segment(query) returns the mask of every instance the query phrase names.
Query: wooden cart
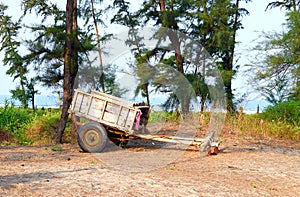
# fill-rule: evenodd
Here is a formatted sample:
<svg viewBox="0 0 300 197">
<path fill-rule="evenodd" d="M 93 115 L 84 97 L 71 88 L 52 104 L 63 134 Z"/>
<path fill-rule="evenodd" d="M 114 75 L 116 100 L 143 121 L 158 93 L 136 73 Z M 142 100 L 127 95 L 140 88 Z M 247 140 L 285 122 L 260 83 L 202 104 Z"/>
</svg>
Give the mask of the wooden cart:
<svg viewBox="0 0 300 197">
<path fill-rule="evenodd" d="M 92 91 L 90 94 L 76 89 L 74 91 L 74 95 L 70 109 L 70 112 L 73 117 L 77 117 L 75 122 L 79 125 L 78 134 L 78 143 L 82 150 L 86 152 L 99 152 L 103 151 L 109 139 L 117 145 L 124 147 L 129 140 L 136 139 L 153 140 L 157 141 L 188 144 L 192 143 L 198 145 L 205 143 L 205 139 L 193 138 L 194 139 L 176 137 L 174 136 L 159 135 L 137 134 L 137 131 L 146 129 L 145 126 L 149 116 L 150 111 L 149 106 L 134 103 L 111 95 L 96 91 Z M 86 119 L 86 124 L 80 121 L 81 118 Z"/>
</svg>

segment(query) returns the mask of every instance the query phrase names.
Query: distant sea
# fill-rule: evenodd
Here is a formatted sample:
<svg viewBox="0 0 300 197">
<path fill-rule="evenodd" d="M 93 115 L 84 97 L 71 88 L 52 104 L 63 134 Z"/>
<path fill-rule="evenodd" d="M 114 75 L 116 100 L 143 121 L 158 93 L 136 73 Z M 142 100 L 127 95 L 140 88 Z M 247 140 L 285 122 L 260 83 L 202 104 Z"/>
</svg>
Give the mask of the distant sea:
<svg viewBox="0 0 300 197">
<path fill-rule="evenodd" d="M 59 106 L 57 96 L 52 95 L 50 96 L 36 95 L 35 100 L 35 106 L 39 108 L 58 108 Z M 266 101 L 262 100 L 255 100 L 246 102 L 242 105 L 238 106 L 238 109 L 240 106 L 243 107 L 243 112 L 249 114 L 258 112 L 257 111 L 258 105 L 259 107 L 260 112 L 264 111 L 270 104 Z M 2 107 L 5 105 L 5 101 L 13 102 L 15 106 L 20 106 L 21 104 L 19 101 L 11 99 L 11 96 L 5 95 L 0 95 L 0 107 Z M 155 98 L 151 99 L 151 105 L 157 106 L 161 105 L 164 101 L 162 99 L 158 98 Z M 29 107 L 31 107 L 32 103 L 29 103 Z"/>
<path fill-rule="evenodd" d="M 43 108 L 41 107 L 48 108 L 54 108 L 59 107 L 58 102 L 57 96 L 51 95 L 53 96 L 48 96 L 36 95 L 35 98 L 35 106 L 39 108 Z M 0 95 L 0 107 L 2 107 L 4 106 L 6 101 L 14 103 L 15 106 L 20 106 L 21 104 L 20 102 L 11 98 L 11 96 L 5 95 Z M 30 101 L 29 106 L 30 108 L 32 104 L 32 103 Z"/>
<path fill-rule="evenodd" d="M 257 111 L 258 106 L 259 108 L 259 112 L 263 112 L 267 107 L 271 105 L 270 103 L 264 100 L 250 100 L 252 101 L 245 102 L 239 106 L 243 107 L 243 112 L 247 114 L 250 114 L 258 112 Z M 238 108 L 240 107 L 238 106 L 237 106 Z"/>
</svg>

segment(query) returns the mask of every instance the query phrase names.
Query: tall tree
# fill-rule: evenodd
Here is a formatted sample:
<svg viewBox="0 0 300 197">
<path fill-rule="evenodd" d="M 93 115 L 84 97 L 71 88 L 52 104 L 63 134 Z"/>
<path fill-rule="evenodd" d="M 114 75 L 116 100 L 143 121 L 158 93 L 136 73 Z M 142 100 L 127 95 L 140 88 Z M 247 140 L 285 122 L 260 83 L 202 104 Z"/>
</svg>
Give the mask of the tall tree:
<svg viewBox="0 0 300 197">
<path fill-rule="evenodd" d="M 33 110 L 34 108 L 34 96 L 38 92 L 31 89 L 34 89 L 34 84 L 30 82 L 34 79 L 28 79 L 27 75 L 29 72 L 28 65 L 25 60 L 27 56 L 22 56 L 19 51 L 21 44 L 19 37 L 18 39 L 19 32 L 22 27 L 21 25 L 21 21 L 14 22 L 10 16 L 5 15 L 5 11 L 7 10 L 7 6 L 1 4 L 0 7 L 0 30 L 1 46 L 0 51 L 4 51 L 4 57 L 3 61 L 4 65 L 9 67 L 6 74 L 12 76 L 14 81 L 18 79 L 20 84 L 14 90 L 10 90 L 13 98 L 19 100 L 23 107 L 27 108 L 29 100 L 31 99 L 33 103 Z"/>
<path fill-rule="evenodd" d="M 66 42 L 64 54 L 64 70 L 63 93 L 63 102 L 61 118 L 60 118 L 54 139 L 55 142 L 62 143 L 62 138 L 68 119 L 68 115 L 69 115 L 68 111 L 71 104 L 74 90 L 75 79 L 78 71 L 78 56 L 79 46 L 77 20 L 77 0 L 67 0 L 66 9 Z"/>
<path fill-rule="evenodd" d="M 77 1 L 67 2 L 66 7 L 67 12 L 59 9 L 56 4 L 46 1 L 38 3 L 34 0 L 23 0 L 24 14 L 25 15 L 34 11 L 38 17 L 42 19 L 41 23 L 26 27 L 30 29 L 35 35 L 35 39 L 30 40 L 26 40 L 27 48 L 30 53 L 26 55 L 26 61 L 31 63 L 35 69 L 39 74 L 38 80 L 42 81 L 45 86 L 52 87 L 63 88 L 63 101 L 62 114 L 54 141 L 61 142 L 64 128 L 68 115 L 68 109 L 71 102 L 75 80 L 79 66 L 85 66 L 91 63 L 89 55 L 91 51 L 97 51 L 96 47 L 98 42 L 98 53 L 100 47 L 99 42 L 108 39 L 110 35 L 106 35 L 100 38 L 99 32 L 95 34 L 94 28 L 98 29 L 97 23 L 101 22 L 102 12 L 95 8 L 94 4 L 103 2 L 100 0 L 92 0 L 78 1 L 82 4 L 77 7 Z M 78 27 L 77 22 L 79 16 L 83 23 L 82 28 Z M 100 76 L 104 75 L 102 70 Z M 48 24 L 43 24 L 46 20 Z M 100 67 L 101 65 L 101 56 L 100 59 Z M 103 90 L 103 85 L 101 89 Z"/>
<path fill-rule="evenodd" d="M 270 3 L 267 7 L 268 10 L 277 7 L 286 10 L 286 17 L 285 30 L 281 32 L 269 33 L 265 33 L 263 36 L 264 40 L 259 43 L 255 48 L 259 53 L 258 57 L 261 57 L 258 62 L 256 57 L 255 65 L 252 65 L 256 68 L 257 72 L 253 79 L 255 88 L 261 92 L 271 103 L 276 104 L 279 102 L 289 99 L 300 99 L 300 26 L 299 1 L 293 0 L 287 0 L 285 1 L 278 1 Z"/>
<path fill-rule="evenodd" d="M 161 57 L 156 59 L 162 64 L 166 51 L 160 48 L 148 49 L 146 51 L 144 46 L 140 44 L 141 39 L 134 30 L 135 28 L 142 27 L 150 23 L 155 23 L 157 27 L 165 28 L 164 33 L 160 35 L 163 36 L 161 39 L 169 39 L 173 53 L 174 59 L 168 58 L 176 64 L 170 63 L 174 65 L 178 72 L 184 75 L 185 74 L 184 67 L 184 62 L 181 49 L 182 48 L 180 38 L 179 39 L 180 30 L 178 22 L 178 18 L 184 15 L 184 11 L 188 6 L 188 1 L 179 2 L 175 1 L 174 2 L 162 0 L 158 1 L 143 1 L 139 10 L 135 13 L 131 13 L 128 11 L 130 6 L 129 2 L 123 1 L 115 1 L 115 6 L 118 6 L 119 10 L 116 16 L 114 17 L 113 22 L 117 22 L 120 24 L 124 24 L 130 27 L 133 34 L 134 35 L 130 42 L 126 42 L 132 45 L 135 44 L 135 56 L 137 60 L 138 64 L 147 64 L 151 58 Z M 144 76 L 141 84 L 138 88 L 143 91 L 144 95 L 147 96 L 147 100 L 149 101 L 149 90 L 148 86 L 150 85 L 149 80 L 152 80 Z M 182 106 L 182 111 L 185 115 L 188 111 L 189 99 L 180 98 Z M 146 73 L 142 71 L 146 68 L 143 66 L 138 66 L 137 73 Z M 158 88 L 163 86 L 159 85 Z"/>
<path fill-rule="evenodd" d="M 118 20 L 123 19 L 123 24 L 127 25 L 130 22 L 138 18 L 139 26 L 144 26 L 147 24 L 154 24 L 159 27 L 164 27 L 169 29 L 167 36 L 171 43 L 174 51 L 175 60 L 178 71 L 187 76 L 188 74 L 186 68 L 190 66 L 187 59 L 184 59 L 182 55 L 182 44 L 178 33 L 180 32 L 188 35 L 201 43 L 213 58 L 222 61 L 217 61 L 220 67 L 225 87 L 227 99 L 227 108 L 230 112 L 235 110 L 233 99 L 232 80 L 237 69 L 234 65 L 233 59 L 236 42 L 236 31 L 241 28 L 241 15 L 249 13 L 244 9 L 239 7 L 240 0 L 234 0 L 234 2 L 228 0 L 224 1 L 216 0 L 192 1 L 185 0 L 183 1 L 172 1 L 161 0 L 157 1 L 143 1 L 139 10 L 135 13 L 128 13 L 127 8 L 131 6 L 127 1 L 114 1 L 117 2 L 123 2 L 123 7 L 119 9 L 124 13 L 118 15 Z M 205 77 L 208 73 L 205 72 L 205 63 L 195 69 L 195 73 L 199 77 L 188 77 L 189 80 L 203 80 L 200 84 L 193 81 L 191 83 L 199 86 L 205 82 Z M 202 85 L 202 91 L 198 91 L 201 97 L 202 111 L 204 108 L 205 98 L 210 98 Z M 211 57 L 205 57 L 209 59 Z"/>
<path fill-rule="evenodd" d="M 297 11 L 300 4 L 300 1 L 296 0 L 283 0 L 281 1 L 276 1 L 272 2 L 267 5 L 266 10 L 269 9 L 277 8 L 278 7 L 282 9 L 285 9 L 289 11 Z"/>
<path fill-rule="evenodd" d="M 101 74 L 99 75 L 101 75 L 100 80 L 101 87 L 103 92 L 107 92 L 105 90 L 104 71 L 103 61 L 101 47 L 101 43 L 99 34 L 98 25 L 95 12 L 94 4 L 93 0 L 91 0 L 91 11 L 95 28 L 96 34 L 98 54 L 99 58 L 100 66 L 100 70 Z"/>
</svg>

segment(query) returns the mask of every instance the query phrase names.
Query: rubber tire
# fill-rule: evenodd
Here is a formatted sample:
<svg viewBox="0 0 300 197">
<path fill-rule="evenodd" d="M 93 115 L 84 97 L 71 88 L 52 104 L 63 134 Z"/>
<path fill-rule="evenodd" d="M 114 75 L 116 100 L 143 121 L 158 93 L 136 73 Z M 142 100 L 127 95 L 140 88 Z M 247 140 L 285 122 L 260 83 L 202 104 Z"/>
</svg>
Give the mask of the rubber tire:
<svg viewBox="0 0 300 197">
<path fill-rule="evenodd" d="M 103 151 L 108 141 L 107 133 L 103 126 L 100 124 L 96 122 L 89 122 L 80 127 L 78 133 L 78 143 L 81 149 L 85 152 L 95 153 L 99 153 Z M 86 140 L 90 140 L 90 142 L 88 141 Z"/>
</svg>

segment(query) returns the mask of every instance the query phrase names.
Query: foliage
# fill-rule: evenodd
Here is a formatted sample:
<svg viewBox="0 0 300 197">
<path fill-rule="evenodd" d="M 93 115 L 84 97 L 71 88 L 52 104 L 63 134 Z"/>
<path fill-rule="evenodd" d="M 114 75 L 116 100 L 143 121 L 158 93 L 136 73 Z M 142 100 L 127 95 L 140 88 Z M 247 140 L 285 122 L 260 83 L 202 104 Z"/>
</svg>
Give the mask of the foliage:
<svg viewBox="0 0 300 197">
<path fill-rule="evenodd" d="M 58 109 L 40 109 L 34 110 L 21 107 L 18 108 L 7 102 L 4 108 L 0 108 L 0 126 L 1 130 L 5 130 L 15 139 L 9 142 L 14 143 L 21 145 L 47 145 L 51 144 L 52 139 L 55 132 L 56 127 L 61 114 Z M 70 118 L 67 125 L 66 131 L 64 135 L 65 142 L 74 143 L 74 139 L 76 138 L 70 128 Z"/>
<path fill-rule="evenodd" d="M 248 13 L 246 9 L 239 7 L 239 0 L 233 2 L 229 0 L 223 1 L 191 1 L 187 0 L 181 1 L 143 1 L 139 9 L 135 12 L 130 11 L 131 4 L 127 1 L 114 1 L 114 6 L 117 10 L 117 13 L 112 20 L 112 22 L 128 26 L 130 30 L 128 45 L 134 46 L 133 52 L 137 61 L 137 67 L 136 72 L 139 77 L 139 64 L 146 64 L 153 61 L 156 57 L 158 63 L 166 63 L 168 59 L 168 65 L 175 66 L 177 70 L 186 76 L 195 89 L 197 96 L 202 97 L 201 101 L 204 106 L 205 100 L 210 98 L 205 82 L 210 73 L 203 72 L 208 68 L 205 68 L 205 64 L 199 65 L 185 56 L 184 51 L 180 51 L 183 46 L 182 37 L 178 32 L 187 35 L 203 45 L 203 46 L 215 60 L 221 60 L 217 62 L 221 70 L 228 101 L 228 110 L 234 110 L 233 101 L 233 95 L 231 85 L 232 80 L 237 68 L 233 66 L 233 58 L 234 52 L 236 31 L 242 27 L 240 17 Z M 173 51 L 164 50 L 160 48 L 149 49 L 145 49 L 144 43 L 141 42 L 143 38 L 138 35 L 136 29 L 142 27 L 149 25 L 168 28 L 168 31 L 162 36 L 161 40 L 169 39 Z M 150 78 L 144 77 L 138 87 L 137 92 L 141 91 L 149 101 L 149 90 L 148 86 L 153 86 L 157 88 Z M 192 68 L 194 72 L 189 72 Z M 203 57 L 198 57 L 198 60 Z M 151 66 L 156 67 L 157 65 Z"/>
<path fill-rule="evenodd" d="M 279 119 L 280 110 L 275 106 L 276 112 L 267 110 L 267 111 L 261 114 L 234 114 L 228 113 L 226 117 L 220 137 L 225 136 L 229 134 L 237 135 L 240 139 L 248 136 L 260 138 L 268 138 L 288 140 L 300 140 L 299 103 L 291 102 L 288 104 L 286 104 L 287 107 L 280 106 L 281 110 L 286 114 L 281 116 Z M 149 123 L 158 123 L 163 124 L 166 122 L 175 122 L 180 123 L 181 118 L 177 113 L 173 112 L 160 111 L 156 112 L 151 112 L 149 120 Z M 209 124 L 211 124 L 211 113 L 207 112 L 200 115 L 199 113 L 199 122 L 198 131 L 200 135 L 207 134 L 208 130 Z M 299 111 L 292 110 L 295 106 Z M 286 110 L 288 108 L 291 110 Z"/>
<path fill-rule="evenodd" d="M 278 103 L 277 105 L 273 106 L 269 106 L 265 111 L 265 112 L 260 115 L 261 118 L 266 119 L 270 121 L 279 121 L 293 125 L 296 125 L 300 127 L 300 101 L 285 101 L 287 102 Z"/>
<path fill-rule="evenodd" d="M 269 4 L 269 8 L 273 8 L 275 5 L 286 9 L 287 11 L 286 16 L 285 31 L 278 33 L 279 32 L 271 33 L 264 33 L 263 37 L 264 39 L 254 49 L 258 51 L 258 54 L 254 63 L 251 67 L 251 70 L 257 70 L 257 71 L 253 79 L 254 83 L 254 88 L 262 93 L 270 102 L 274 104 L 290 99 L 300 100 L 300 38 L 299 34 L 300 30 L 300 14 L 298 10 L 299 2 L 292 0 L 294 1 L 287 1 L 281 2 L 277 1 Z"/>
<path fill-rule="evenodd" d="M 223 127 L 222 133 L 223 135 L 230 134 L 235 134 L 242 138 L 249 136 L 260 138 L 270 138 L 288 140 L 300 140 L 300 126 L 280 119 L 274 119 L 264 118 L 265 114 L 243 114 L 238 116 L 232 115 L 228 115 L 226 119 L 225 124 Z"/>
<path fill-rule="evenodd" d="M 26 0 L 22 2 L 24 14 L 24 16 L 31 14 L 36 14 L 37 18 L 41 20 L 32 25 L 26 25 L 24 28 L 34 35 L 34 39 L 24 39 L 25 45 L 28 52 L 26 56 L 24 57 L 26 62 L 32 66 L 38 74 L 38 80 L 41 81 L 44 86 L 57 88 L 61 87 L 64 75 L 64 69 L 63 71 L 65 50 L 67 37 L 66 26 L 66 10 L 62 10 L 54 3 L 46 1 L 37 4 L 35 0 Z M 79 67 L 85 65 L 91 61 L 89 58 L 90 52 L 95 53 L 96 47 L 98 41 L 95 37 L 95 31 L 93 31 L 93 25 L 95 22 L 103 25 L 102 18 L 104 14 L 102 9 L 97 9 L 91 6 L 90 5 L 91 1 L 80 1 L 78 7 L 76 7 L 76 14 L 75 18 L 81 19 L 83 26 L 79 26 L 74 35 L 78 36 L 78 40 L 74 43 L 79 45 L 75 48 L 78 52 L 78 61 Z M 112 35 L 103 33 L 103 35 L 98 39 L 102 42 L 106 41 Z M 101 1 L 95 1 L 94 4 L 101 4 Z"/>
<path fill-rule="evenodd" d="M 37 145 L 45 145 L 51 144 L 52 139 L 55 133 L 55 130 L 57 126 L 58 121 L 60 117 L 60 113 L 58 112 L 45 112 L 45 113 L 39 116 L 35 116 L 31 122 L 27 125 L 26 130 L 26 137 L 30 139 L 31 139 L 32 144 Z"/>
<path fill-rule="evenodd" d="M 270 9 L 278 7 L 281 9 L 292 10 L 297 10 L 297 6 L 299 9 L 300 3 L 300 1 L 298 0 L 286 0 L 282 1 L 276 1 L 269 3 L 266 9 Z"/>
<path fill-rule="evenodd" d="M 9 131 L 12 136 L 16 139 L 18 143 L 26 145 L 30 144 L 32 142 L 26 136 L 26 127 L 33 119 L 35 115 L 35 114 L 31 109 L 17 108 L 12 105 L 13 104 L 7 103 L 6 103 L 4 108 L 0 108 L 0 128 L 4 130 Z"/>
<path fill-rule="evenodd" d="M 28 79 L 27 75 L 29 71 L 27 64 L 25 60 L 25 57 L 20 54 L 19 49 L 22 43 L 19 41 L 18 34 L 21 28 L 21 21 L 14 22 L 10 16 L 5 15 L 5 11 L 8 7 L 0 3 L 0 21 L 1 19 L 0 26 L 0 35 L 1 43 L 0 51 L 4 51 L 4 56 L 3 61 L 4 65 L 9 67 L 6 73 L 7 74 L 13 77 L 13 80 L 19 79 L 20 85 L 14 90 L 9 90 L 12 94 L 13 98 L 18 99 L 22 104 L 26 108 L 30 99 L 34 102 L 34 97 L 37 92 L 34 88 L 35 83 L 33 83 L 34 79 Z"/>
<path fill-rule="evenodd" d="M 99 37 L 97 22 L 103 24 L 102 18 L 104 10 L 94 8 L 94 4 L 101 4 L 102 1 L 87 1 L 68 0 L 66 6 L 66 10 L 60 10 L 56 4 L 48 1 L 39 2 L 32 0 L 24 0 L 22 3 L 24 14 L 25 16 L 34 12 L 39 20 L 41 17 L 41 22 L 30 26 L 24 26 L 31 30 L 34 35 L 34 39 L 25 39 L 26 47 L 29 52 L 25 57 L 26 62 L 32 65 L 39 74 L 38 80 L 42 82 L 44 86 L 55 87 L 63 87 L 64 94 L 63 99 L 62 115 L 58 125 L 55 137 L 55 141 L 62 141 L 62 137 L 68 117 L 68 109 L 71 103 L 74 86 L 76 86 L 76 78 L 79 67 L 90 62 L 89 57 L 89 53 L 95 51 L 97 45 L 102 68 L 100 41 L 106 40 L 109 36 Z M 103 80 L 104 73 L 100 79 L 103 92 L 105 90 Z M 77 23 L 81 19 L 83 23 Z M 96 30 L 93 32 L 93 25 Z"/>
<path fill-rule="evenodd" d="M 54 151 L 63 151 L 63 148 L 61 147 L 57 147 L 59 146 L 55 145 L 51 147 L 51 150 Z"/>
<path fill-rule="evenodd" d="M 299 102 L 293 101 L 281 103 L 273 107 L 269 107 L 263 114 L 242 114 L 236 115 L 228 114 L 225 123 L 223 127 L 222 134 L 226 135 L 226 133 L 234 133 L 242 137 L 249 136 L 269 138 L 283 139 L 300 140 L 300 122 L 299 115 L 300 106 Z M 60 113 L 58 109 L 45 110 L 39 109 L 35 111 L 30 109 L 18 108 L 8 104 L 4 108 L 0 108 L 0 129 L 8 131 L 16 139 L 9 142 L 21 145 L 33 145 L 46 146 L 50 145 L 54 133 L 60 116 Z M 154 111 L 150 113 L 149 123 L 159 123 L 163 124 L 167 122 L 175 122 L 179 123 L 182 119 L 179 113 L 163 111 Z M 211 114 L 207 112 L 200 118 L 199 127 L 201 133 L 205 133 L 210 121 Z M 74 133 L 70 128 L 70 119 L 69 119 L 66 130 L 64 133 L 64 142 L 72 143 L 76 143 L 76 138 Z M 54 150 L 61 150 L 58 146 L 54 145 Z"/>
<path fill-rule="evenodd" d="M 162 122 L 162 123 L 167 122 L 179 122 L 181 119 L 181 115 L 176 112 L 160 111 L 156 111 L 158 112 L 151 112 L 150 115 L 149 119 L 149 123 Z"/>
<path fill-rule="evenodd" d="M 83 90 L 87 92 L 89 92 L 93 89 L 104 92 L 103 91 L 103 86 L 104 84 L 106 94 L 109 94 L 120 97 L 122 97 L 122 95 L 126 93 L 125 89 L 120 88 L 120 84 L 116 81 L 116 66 L 112 65 L 106 65 L 106 67 L 103 73 L 99 67 L 92 66 L 91 64 L 85 64 L 87 65 L 83 65 L 79 68 L 78 79 L 78 88 Z"/>
<path fill-rule="evenodd" d="M 151 76 L 152 72 L 145 72 L 145 68 L 139 65 L 148 65 L 146 69 L 150 70 L 154 67 L 159 69 L 161 64 L 167 64 L 176 69 L 185 76 L 193 87 L 197 97 L 201 97 L 201 103 L 204 105 L 206 99 L 210 99 L 214 93 L 209 91 L 206 79 L 210 77 L 206 64 L 198 65 L 182 54 L 186 51 L 181 51 L 183 38 L 178 32 L 185 34 L 202 44 L 217 64 L 221 72 L 227 98 L 228 111 L 234 111 L 232 81 L 238 68 L 233 62 L 236 32 L 242 27 L 241 17 L 248 13 L 246 9 L 238 7 L 241 0 L 230 0 L 192 1 L 188 0 L 174 1 L 145 1 L 139 2 L 139 8 L 135 11 L 133 4 L 125 0 L 116 0 L 111 3 L 117 12 L 111 21 L 129 27 L 130 33 L 127 44 L 134 47 L 133 53 L 137 64 L 135 73 L 140 79 L 140 83 L 136 92 L 146 96 L 149 102 L 149 87 L 154 86 L 156 91 L 172 92 L 164 74 Z M 17 21 L 12 21 L 11 17 L 5 15 L 6 5 L 0 4 L 0 30 L 1 46 L 0 50 L 6 52 L 3 61 L 9 68 L 6 73 L 19 80 L 20 85 L 14 90 L 10 90 L 13 96 L 21 101 L 26 108 L 30 99 L 34 100 L 35 91 L 34 87 L 36 79 L 28 79 L 27 75 L 31 67 L 37 71 L 37 79 L 47 86 L 61 87 L 63 78 L 65 82 L 64 87 L 66 93 L 62 117 L 65 121 L 58 127 L 63 129 L 67 119 L 67 110 L 70 102 L 77 69 L 90 68 L 89 53 L 95 51 L 97 46 L 101 57 L 101 48 L 100 43 L 111 37 L 103 32 L 103 37 L 98 36 L 98 30 L 94 33 L 93 28 L 97 28 L 97 23 L 104 25 L 103 18 L 105 11 L 104 6 L 99 9 L 95 9 L 93 3 L 102 5 L 103 0 L 91 1 L 87 0 L 81 1 L 69 12 L 60 9 L 50 1 L 22 0 L 22 7 L 25 14 Z M 299 1 L 292 0 L 276 1 L 269 4 L 268 8 L 280 7 L 287 10 L 286 32 L 267 35 L 270 40 L 260 43 L 259 50 L 268 52 L 261 63 L 256 78 L 261 83 L 255 87 L 264 94 L 267 99 L 279 108 L 282 101 L 290 99 L 300 100 L 300 74 L 299 61 L 300 47 Z M 142 38 L 136 34 L 136 29 L 147 25 L 170 28 L 168 32 L 162 36 L 160 41 L 169 39 L 173 51 L 157 48 L 147 49 L 142 42 Z M 96 76 L 92 79 L 97 83 L 96 88 L 118 96 L 122 94 L 115 81 L 116 76 L 113 70 L 101 68 L 100 79 Z M 14 136 L 20 139 L 25 138 L 21 126 L 11 123 L 3 127 L 14 132 Z M 40 23 L 21 26 L 23 17 L 31 13 L 35 13 Z M 282 118 L 279 113 L 277 121 L 289 124 L 298 124 L 298 120 L 289 121 L 290 112 L 284 111 Z M 22 28 L 30 30 L 35 39 L 26 39 L 21 42 L 19 35 Z M 44 119 L 52 125 L 57 118 L 43 117 L 39 123 L 45 125 Z M 173 103 L 177 106 L 180 99 L 170 94 Z M 68 0 L 68 5 L 76 5 L 76 0 Z M 77 17 L 81 20 L 83 25 L 77 28 Z M 25 46 L 26 55 L 21 55 L 20 51 Z M 0 112 L 7 113 L 17 113 L 9 109 Z M 146 63 L 153 62 L 154 58 L 157 62 L 154 66 Z M 71 31 L 67 32 L 67 27 L 72 27 Z M 24 118 L 20 115 L 21 123 Z M 66 18 L 70 19 L 67 24 Z M 245 0 L 246 4 L 250 0 Z M 31 116 L 27 121 L 31 121 Z M 32 120 L 37 121 L 34 117 Z"/>
</svg>

